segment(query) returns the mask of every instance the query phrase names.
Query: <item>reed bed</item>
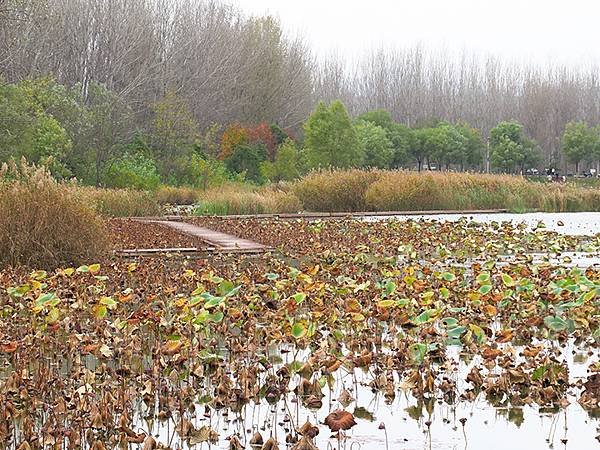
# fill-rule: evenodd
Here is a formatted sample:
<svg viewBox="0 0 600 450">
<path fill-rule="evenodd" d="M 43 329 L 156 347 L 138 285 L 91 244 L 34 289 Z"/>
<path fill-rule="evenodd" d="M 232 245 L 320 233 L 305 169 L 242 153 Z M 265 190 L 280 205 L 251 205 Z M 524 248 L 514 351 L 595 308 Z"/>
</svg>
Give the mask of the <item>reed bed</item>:
<svg viewBox="0 0 600 450">
<path fill-rule="evenodd" d="M 303 211 L 320 212 L 399 211 L 506 209 L 515 212 L 536 211 L 557 212 L 580 211 L 600 211 L 600 187 L 582 187 L 574 183 L 537 183 L 520 176 L 487 174 L 440 172 L 389 171 L 352 169 L 348 170 L 329 170 L 313 172 L 293 183 L 262 188 L 249 188 L 232 185 L 216 190 L 207 191 L 202 195 L 197 213 L 218 215 L 233 214 L 279 213 Z"/>
<path fill-rule="evenodd" d="M 0 169 L 0 247 L 0 266 L 22 266 L 52 268 L 62 265 L 78 265 L 86 262 L 99 260 L 108 254 L 109 246 L 107 234 L 102 220 L 92 207 L 78 197 L 71 186 L 56 182 L 44 169 L 28 166 L 4 165 Z"/>
</svg>

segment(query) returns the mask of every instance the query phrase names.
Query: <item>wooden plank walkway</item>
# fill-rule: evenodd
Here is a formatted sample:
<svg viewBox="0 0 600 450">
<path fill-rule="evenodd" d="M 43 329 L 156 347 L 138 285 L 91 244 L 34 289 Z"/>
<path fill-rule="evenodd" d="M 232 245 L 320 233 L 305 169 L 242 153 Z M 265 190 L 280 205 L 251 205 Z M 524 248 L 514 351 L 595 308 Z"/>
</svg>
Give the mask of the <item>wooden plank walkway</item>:
<svg viewBox="0 0 600 450">
<path fill-rule="evenodd" d="M 154 223 L 171 228 L 181 233 L 198 238 L 210 246 L 209 251 L 224 253 L 261 253 L 272 250 L 271 248 L 259 243 L 252 241 L 191 224 L 186 222 L 165 220 L 146 220 L 142 222 Z"/>
</svg>

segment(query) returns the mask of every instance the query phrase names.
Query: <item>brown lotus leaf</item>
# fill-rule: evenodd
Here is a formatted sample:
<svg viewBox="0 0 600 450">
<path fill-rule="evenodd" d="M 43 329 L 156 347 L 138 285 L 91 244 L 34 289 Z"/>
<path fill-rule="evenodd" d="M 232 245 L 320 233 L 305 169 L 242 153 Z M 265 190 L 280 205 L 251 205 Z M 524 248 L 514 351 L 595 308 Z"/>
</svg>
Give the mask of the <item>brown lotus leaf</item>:
<svg viewBox="0 0 600 450">
<path fill-rule="evenodd" d="M 261 449 L 262 450 L 279 450 L 279 447 L 276 440 L 275 439 L 271 437 L 264 443 Z"/>
<path fill-rule="evenodd" d="M 32 450 L 32 448 L 28 442 L 27 441 L 23 441 L 17 448 L 17 450 Z"/>
<path fill-rule="evenodd" d="M 505 343 L 510 342 L 513 338 L 513 332 L 514 331 L 506 329 L 508 330 L 503 330 L 496 333 L 496 342 L 501 343 Z"/>
<path fill-rule="evenodd" d="M 232 435 L 234 436 L 229 437 L 229 450 L 244 450 L 244 446 L 236 435 Z"/>
<path fill-rule="evenodd" d="M 302 399 L 302 404 L 306 407 L 310 409 L 319 409 L 323 406 L 322 400 L 322 396 L 313 395 L 309 395 L 308 397 Z"/>
<path fill-rule="evenodd" d="M 150 435 L 146 438 L 142 450 L 155 450 L 157 447 L 157 443 L 155 439 Z"/>
<path fill-rule="evenodd" d="M 538 315 L 539 316 L 535 316 L 531 317 L 523 322 L 529 327 L 536 327 L 542 324 L 543 320 L 543 318 Z"/>
<path fill-rule="evenodd" d="M 466 378 L 466 382 L 467 381 L 471 383 L 476 387 L 480 387 L 482 386 L 484 382 L 479 369 L 478 368 L 474 366 L 469 373 Z"/>
<path fill-rule="evenodd" d="M 171 356 L 177 354 L 182 349 L 183 345 L 183 341 L 181 340 L 170 340 L 172 341 L 168 341 L 161 349 L 161 352 L 166 355 Z"/>
<path fill-rule="evenodd" d="M 312 440 L 312 439 L 307 436 L 303 436 L 297 443 L 292 446 L 290 450 L 319 450 L 315 445 Z"/>
<path fill-rule="evenodd" d="M 352 414 L 346 411 L 340 410 L 339 409 L 330 413 L 325 419 L 324 423 L 329 427 L 331 431 L 335 432 L 341 430 L 347 430 L 351 428 L 356 425 L 356 423 Z"/>
<path fill-rule="evenodd" d="M 344 361 L 340 359 L 336 359 L 331 365 L 329 365 L 325 368 L 325 372 L 329 374 L 333 373 L 334 372 L 342 366 L 343 362 Z"/>
<path fill-rule="evenodd" d="M 301 376 L 307 379 L 311 377 L 314 372 L 313 365 L 309 362 L 305 362 L 301 367 L 298 372 Z"/>
<path fill-rule="evenodd" d="M 346 407 L 355 400 L 351 395 L 348 390 L 344 388 L 340 394 L 339 398 L 338 396 L 338 401 L 342 406 Z"/>
<path fill-rule="evenodd" d="M 99 440 L 95 440 L 90 448 L 90 450 L 106 450 L 106 448 L 103 442 Z M 146 449 L 145 446 L 143 450 L 153 450 L 151 449 Z"/>
<path fill-rule="evenodd" d="M 501 350 L 492 348 L 492 347 L 487 346 L 482 353 L 482 357 L 485 359 L 490 360 L 496 359 L 499 356 L 503 355 L 503 353 Z"/>
<path fill-rule="evenodd" d="M 144 433 L 135 434 L 137 433 L 130 434 L 128 432 L 127 435 L 126 439 L 128 443 L 143 443 L 146 438 L 147 435 Z"/>
<path fill-rule="evenodd" d="M 371 362 L 373 358 L 373 353 L 365 349 L 358 357 L 353 358 L 354 365 L 357 367 L 366 367 L 371 364 Z"/>
<path fill-rule="evenodd" d="M 262 435 L 258 432 L 255 432 L 249 442 L 250 445 L 253 446 L 262 446 L 264 442 Z"/>
<path fill-rule="evenodd" d="M 17 350 L 18 346 L 16 341 L 10 341 L 12 342 L 7 342 L 0 344 L 0 352 L 5 353 L 13 353 Z"/>
<path fill-rule="evenodd" d="M 319 434 L 319 430 L 317 426 L 313 425 L 307 418 L 307 421 L 297 430 L 300 435 L 305 436 L 306 436 L 312 439 L 313 438 L 317 435 Z"/>
<path fill-rule="evenodd" d="M 213 444 L 217 443 L 219 438 L 219 434 L 210 427 L 205 425 L 198 429 L 191 429 L 189 436 L 189 442 L 191 445 L 200 444 L 204 442 L 208 442 Z"/>
<path fill-rule="evenodd" d="M 527 375 L 521 370 L 511 369 L 509 369 L 508 372 L 511 382 L 521 384 L 525 383 L 528 379 Z"/>
<path fill-rule="evenodd" d="M 540 352 L 543 348 L 542 344 L 537 346 L 528 346 L 524 348 L 523 353 L 524 356 L 530 358 L 535 358 Z"/>
</svg>

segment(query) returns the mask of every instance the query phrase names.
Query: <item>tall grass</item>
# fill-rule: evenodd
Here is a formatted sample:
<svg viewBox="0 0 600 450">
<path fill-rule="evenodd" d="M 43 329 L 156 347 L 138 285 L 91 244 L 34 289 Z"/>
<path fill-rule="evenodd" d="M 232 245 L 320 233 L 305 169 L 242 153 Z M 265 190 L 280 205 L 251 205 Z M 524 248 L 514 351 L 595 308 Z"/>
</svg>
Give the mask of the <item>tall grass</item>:
<svg viewBox="0 0 600 450">
<path fill-rule="evenodd" d="M 156 198 L 160 205 L 192 205 L 196 203 L 200 196 L 198 189 L 186 187 L 161 186 L 156 192 Z"/>
<path fill-rule="evenodd" d="M 528 210 L 536 210 L 562 212 L 567 211 L 596 211 L 600 209 L 600 189 L 578 187 L 570 184 L 564 185 L 553 183 L 547 184 L 533 183 L 519 176 L 437 172 L 418 173 L 405 171 L 386 172 L 368 188 L 365 198 L 369 210 L 379 211 L 396 210 L 448 210 L 503 209 L 520 212 Z"/>
<path fill-rule="evenodd" d="M 44 169 L 24 165 L 20 166 L 4 164 L 0 170 L 0 265 L 7 266 L 23 265 L 43 269 L 53 268 L 63 265 L 76 265 L 98 261 L 108 254 L 109 246 L 107 234 L 101 219 L 95 211 L 76 196 L 70 186 L 56 182 Z"/>
<path fill-rule="evenodd" d="M 277 213 L 291 213 L 300 212 L 303 208 L 302 204 L 298 198 L 291 192 L 282 189 L 275 186 L 271 186 L 260 189 L 254 189 L 241 187 L 237 185 L 231 185 L 209 190 L 202 194 L 195 210 L 195 214 L 200 215 L 235 215 L 254 214 Z"/>
<path fill-rule="evenodd" d="M 577 211 L 600 211 L 600 187 L 582 187 L 572 183 L 564 184 L 531 182 L 522 176 L 439 172 L 389 171 L 352 169 L 348 170 L 331 170 L 314 172 L 293 183 L 260 189 L 236 185 L 230 185 L 220 189 L 207 191 L 201 195 L 196 213 L 202 214 L 241 214 L 278 213 L 304 211 L 321 212 L 462 210 L 495 209 L 506 209 L 516 212 L 536 210 L 552 212 Z"/>
<path fill-rule="evenodd" d="M 112 217 L 130 217 L 153 216 L 161 214 L 161 207 L 155 194 L 151 192 L 128 189 L 101 189 L 90 187 L 70 186 L 74 194 L 81 202 L 90 206 L 103 216 Z"/>
<path fill-rule="evenodd" d="M 313 172 L 294 183 L 291 190 L 302 203 L 306 210 L 317 212 L 343 212 L 362 211 L 367 210 L 366 193 L 370 185 L 376 182 L 385 172 L 377 170 L 368 170 L 353 169 L 345 171 L 337 170 L 327 170 Z"/>
</svg>

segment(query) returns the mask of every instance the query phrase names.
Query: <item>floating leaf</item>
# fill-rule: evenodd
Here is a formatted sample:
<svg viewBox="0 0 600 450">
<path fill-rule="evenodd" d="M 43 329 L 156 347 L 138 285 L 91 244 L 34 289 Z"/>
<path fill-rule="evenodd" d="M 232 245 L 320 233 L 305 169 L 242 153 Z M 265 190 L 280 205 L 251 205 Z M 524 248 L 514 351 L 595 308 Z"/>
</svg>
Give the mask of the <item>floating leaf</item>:
<svg viewBox="0 0 600 450">
<path fill-rule="evenodd" d="M 442 274 L 442 278 L 446 281 L 451 282 L 455 280 L 456 278 L 455 274 L 450 272 L 446 272 Z"/>
<path fill-rule="evenodd" d="M 299 339 L 305 336 L 307 332 L 307 330 L 304 324 L 297 322 L 292 326 L 291 333 L 294 338 Z"/>
<path fill-rule="evenodd" d="M 556 316 L 547 316 L 544 320 L 545 325 L 550 329 L 557 332 L 565 330 L 568 328 L 568 324 L 565 320 L 560 317 Z"/>
</svg>

